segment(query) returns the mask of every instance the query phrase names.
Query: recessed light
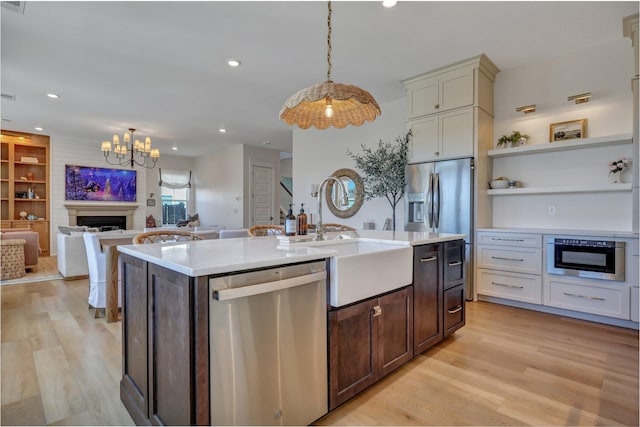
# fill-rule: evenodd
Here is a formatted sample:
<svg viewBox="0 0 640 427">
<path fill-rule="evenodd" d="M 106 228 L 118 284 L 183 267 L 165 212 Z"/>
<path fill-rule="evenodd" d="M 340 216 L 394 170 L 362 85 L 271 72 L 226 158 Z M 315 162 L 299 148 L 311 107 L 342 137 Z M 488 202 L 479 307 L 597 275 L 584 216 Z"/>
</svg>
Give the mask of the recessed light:
<svg viewBox="0 0 640 427">
<path fill-rule="evenodd" d="M 383 0 L 382 3 L 383 7 L 387 8 L 391 8 L 395 6 L 396 6 L 397 2 L 396 0 Z"/>
<path fill-rule="evenodd" d="M 178 147 L 175 145 L 173 145 L 172 148 L 172 150 L 176 151 L 177 149 L 178 151 Z"/>
<path fill-rule="evenodd" d="M 239 67 L 241 64 L 241 62 L 235 59 L 228 59 L 227 62 L 228 66 L 235 68 L 235 67 Z"/>
<path fill-rule="evenodd" d="M 34 129 L 39 131 L 43 131 L 43 128 L 41 127 L 35 127 Z"/>
<path fill-rule="evenodd" d="M 224 128 L 219 128 L 219 132 L 221 133 L 225 133 L 228 131 Z"/>
<path fill-rule="evenodd" d="M 269 145 L 271 142 L 268 140 L 266 140 L 261 143 L 264 145 Z"/>
<path fill-rule="evenodd" d="M 57 94 L 52 93 L 48 93 L 47 96 L 50 98 L 57 99 L 61 97 Z"/>
</svg>

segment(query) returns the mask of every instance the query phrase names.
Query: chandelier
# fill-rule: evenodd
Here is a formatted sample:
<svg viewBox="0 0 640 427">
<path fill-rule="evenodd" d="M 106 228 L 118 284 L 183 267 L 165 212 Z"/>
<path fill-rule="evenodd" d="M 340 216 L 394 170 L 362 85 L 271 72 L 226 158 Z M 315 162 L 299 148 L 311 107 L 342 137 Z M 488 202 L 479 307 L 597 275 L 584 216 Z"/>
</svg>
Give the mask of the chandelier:
<svg viewBox="0 0 640 427">
<path fill-rule="evenodd" d="M 136 165 L 150 169 L 154 167 L 160 155 L 158 148 L 151 148 L 151 138 L 147 136 L 144 142 L 134 138 L 134 133 L 137 129 L 129 128 L 129 133 L 124 133 L 121 145 L 118 135 L 113 135 L 113 147 L 111 141 L 103 141 L 101 149 L 105 157 L 105 161 L 111 165 L 125 166 L 129 164 L 132 169 Z M 115 162 L 110 161 L 109 157 L 112 151 L 115 155 Z"/>
<path fill-rule="evenodd" d="M 332 8 L 329 0 L 328 5 L 328 32 L 327 41 L 328 47 L 327 60 L 328 64 L 327 81 L 301 90 L 290 97 L 283 106 L 280 112 L 279 117 L 290 125 L 297 124 L 302 130 L 313 126 L 319 129 L 325 129 L 330 126 L 338 128 L 343 128 L 350 124 L 360 127 L 365 121 L 373 121 L 381 112 L 380 107 L 370 93 L 356 86 L 338 83 L 334 83 L 331 79 L 331 72 L 332 68 L 331 53 L 332 49 L 331 38 L 332 29 L 331 24 Z"/>
</svg>

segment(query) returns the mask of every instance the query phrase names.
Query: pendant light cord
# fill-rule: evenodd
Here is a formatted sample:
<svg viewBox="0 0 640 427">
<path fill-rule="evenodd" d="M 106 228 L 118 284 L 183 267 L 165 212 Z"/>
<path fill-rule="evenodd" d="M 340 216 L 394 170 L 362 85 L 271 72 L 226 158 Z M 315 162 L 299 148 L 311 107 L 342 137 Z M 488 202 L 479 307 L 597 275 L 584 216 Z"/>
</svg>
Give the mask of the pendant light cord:
<svg viewBox="0 0 640 427">
<path fill-rule="evenodd" d="M 327 58 L 328 66 L 327 77 L 327 81 L 331 81 L 332 62 L 331 57 L 332 46 L 331 43 L 332 27 L 331 22 L 332 10 L 331 1 L 328 1 L 328 20 L 327 18 L 328 30 L 327 42 L 328 48 Z"/>
</svg>

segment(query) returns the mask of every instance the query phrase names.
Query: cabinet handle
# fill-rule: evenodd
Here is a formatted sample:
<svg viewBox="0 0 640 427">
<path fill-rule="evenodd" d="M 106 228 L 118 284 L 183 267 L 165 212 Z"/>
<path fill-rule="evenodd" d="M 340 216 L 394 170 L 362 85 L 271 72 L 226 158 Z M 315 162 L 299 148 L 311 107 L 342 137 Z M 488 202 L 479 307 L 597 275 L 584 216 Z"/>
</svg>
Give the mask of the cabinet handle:
<svg viewBox="0 0 640 427">
<path fill-rule="evenodd" d="M 523 259 L 517 259 L 513 258 L 501 257 L 491 256 L 492 259 L 500 260 L 511 261 L 517 261 L 522 262 L 525 260 Z"/>
<path fill-rule="evenodd" d="M 521 286 L 506 284 L 495 282 L 492 281 L 491 284 L 494 285 L 506 287 L 512 288 L 523 289 L 524 287 L 525 286 Z"/>
<path fill-rule="evenodd" d="M 562 293 L 567 296 L 576 297 L 580 298 L 594 300 L 603 301 L 607 300 L 605 298 L 588 296 L 584 295 L 570 293 L 564 292 Z"/>
<path fill-rule="evenodd" d="M 449 314 L 454 314 L 461 311 L 463 306 L 459 305 L 457 307 L 453 309 L 449 309 L 447 310 Z"/>
<path fill-rule="evenodd" d="M 502 241 L 519 242 L 524 242 L 524 239 L 503 238 L 498 238 L 492 237 L 491 240 L 496 241 Z"/>
<path fill-rule="evenodd" d="M 424 262 L 428 262 L 435 261 L 439 258 L 436 256 L 431 256 L 433 257 L 425 258 L 421 258 L 420 262 L 422 263 Z"/>
<path fill-rule="evenodd" d="M 436 109 L 439 109 L 440 105 L 438 104 L 434 105 L 435 110 Z"/>
<path fill-rule="evenodd" d="M 382 314 L 382 310 L 380 306 L 375 306 L 373 309 L 373 317 L 377 317 L 381 315 Z"/>
<path fill-rule="evenodd" d="M 460 265 L 463 263 L 461 261 L 457 261 L 455 262 L 449 262 L 448 265 L 450 267 L 452 267 Z"/>
</svg>

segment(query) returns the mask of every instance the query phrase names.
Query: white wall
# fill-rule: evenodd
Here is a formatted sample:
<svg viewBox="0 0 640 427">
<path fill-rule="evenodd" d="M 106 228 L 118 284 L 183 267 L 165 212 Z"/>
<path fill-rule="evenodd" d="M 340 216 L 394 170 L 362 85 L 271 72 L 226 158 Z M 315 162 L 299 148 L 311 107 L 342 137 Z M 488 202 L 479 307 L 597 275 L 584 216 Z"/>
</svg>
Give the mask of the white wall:
<svg viewBox="0 0 640 427">
<path fill-rule="evenodd" d="M 328 128 L 324 130 L 310 129 L 304 130 L 294 127 L 293 134 L 293 200 L 298 211 L 301 203 L 304 203 L 307 214 L 312 214 L 314 224 L 317 219 L 317 201 L 309 195 L 309 184 L 318 184 L 324 178 L 340 168 L 350 168 L 361 174 L 355 167 L 355 163 L 347 154 L 347 149 L 354 153 L 361 153 L 361 145 L 376 147 L 380 140 L 384 142 L 393 141 L 407 132 L 406 119 L 406 103 L 405 98 L 381 105 L 382 114 L 373 122 L 365 122 L 361 127 L 349 126 L 343 129 Z M 359 212 L 351 218 L 343 219 L 335 217 L 327 208 L 323 206 L 323 222 L 334 222 L 346 224 L 361 229 L 365 220 L 374 219 L 377 229 L 381 229 L 386 218 L 391 218 L 392 210 L 387 200 L 382 198 L 365 201 Z M 400 230 L 404 229 L 404 200 L 396 207 L 396 229 Z"/>
<path fill-rule="evenodd" d="M 207 156 L 196 157 L 195 162 L 195 185 L 197 189 L 195 197 L 195 209 L 199 214 L 199 218 L 202 225 L 220 225 L 228 229 L 243 228 L 243 201 L 244 197 L 243 158 L 243 145 L 232 145 Z"/>
<path fill-rule="evenodd" d="M 68 225 L 68 210 L 64 207 L 65 201 L 65 165 L 69 164 L 74 165 L 96 167 L 109 167 L 124 169 L 123 167 L 108 166 L 100 149 L 100 143 L 95 141 L 81 141 L 51 136 L 50 144 L 51 160 L 50 172 L 51 194 L 50 250 L 52 255 L 57 254 L 56 237 L 60 225 Z M 136 167 L 137 173 L 137 195 L 138 209 L 134 211 L 133 229 L 144 229 L 146 211 L 145 206 L 147 176 L 147 169 Z"/>
<path fill-rule="evenodd" d="M 496 140 L 502 135 L 516 129 L 531 136 L 529 144 L 549 144 L 549 125 L 552 123 L 587 118 L 587 137 L 598 137 L 632 132 L 632 95 L 630 81 L 633 71 L 633 52 L 630 39 L 620 39 L 557 58 L 551 61 L 503 71 L 497 75 L 494 89 L 495 103 L 494 136 Z M 530 227 L 625 231 L 631 231 L 632 221 L 631 192 L 607 193 L 555 194 L 529 196 L 525 195 L 493 197 L 493 227 Z M 600 184 L 608 183 L 608 162 L 622 156 L 632 157 L 632 145 L 617 145 L 598 149 L 576 150 L 531 156 L 520 156 L 494 159 L 494 177 L 503 176 L 522 181 L 524 185 L 534 182 L 538 186 Z M 593 93 L 590 102 L 578 105 L 567 101 L 567 96 L 585 92 Z M 514 112 L 517 106 L 536 104 L 537 112 L 526 115 Z M 556 215 L 548 215 L 549 205 L 556 206 Z M 640 167 L 636 158 L 633 167 Z"/>
</svg>

